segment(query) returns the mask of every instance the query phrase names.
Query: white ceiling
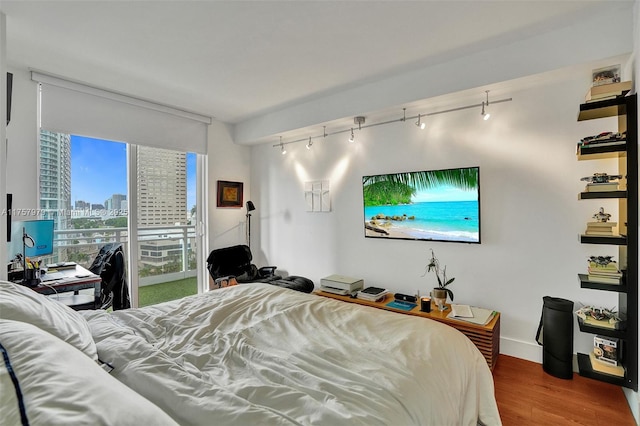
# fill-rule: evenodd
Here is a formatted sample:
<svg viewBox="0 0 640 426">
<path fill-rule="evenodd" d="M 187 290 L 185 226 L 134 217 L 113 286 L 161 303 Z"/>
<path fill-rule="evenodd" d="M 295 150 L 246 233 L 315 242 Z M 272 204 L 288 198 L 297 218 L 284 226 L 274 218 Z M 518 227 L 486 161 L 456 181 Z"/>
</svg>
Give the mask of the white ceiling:
<svg viewBox="0 0 640 426">
<path fill-rule="evenodd" d="M 598 14 L 613 6 L 613 0 L 567 1 L 482 0 L 466 1 L 80 1 L 13 1 L 1 0 L 0 9 L 7 17 L 7 63 L 12 67 L 33 69 L 214 117 L 224 122 L 238 124 L 265 114 L 400 73 L 447 61 L 485 48 L 513 43 L 536 34 L 552 31 Z"/>
</svg>

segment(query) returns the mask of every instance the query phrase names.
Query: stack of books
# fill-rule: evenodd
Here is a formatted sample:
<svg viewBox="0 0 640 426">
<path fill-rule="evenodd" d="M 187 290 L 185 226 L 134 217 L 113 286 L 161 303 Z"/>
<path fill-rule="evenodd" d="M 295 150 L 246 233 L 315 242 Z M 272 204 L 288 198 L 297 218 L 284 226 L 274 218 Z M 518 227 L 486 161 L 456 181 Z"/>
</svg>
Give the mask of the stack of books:
<svg viewBox="0 0 640 426">
<path fill-rule="evenodd" d="M 626 81 L 622 82 L 615 82 L 608 84 L 604 84 L 591 87 L 585 97 L 586 103 L 600 101 L 608 99 L 613 99 L 619 96 L 625 95 L 631 88 L 631 81 Z"/>
<path fill-rule="evenodd" d="M 622 277 L 622 272 L 618 269 L 618 265 L 614 260 L 605 265 L 602 265 L 590 260 L 588 268 L 588 277 L 589 281 L 601 283 L 612 284 L 620 284 Z"/>
<path fill-rule="evenodd" d="M 380 300 L 384 298 L 388 294 L 388 290 L 383 288 L 373 287 L 367 287 L 357 293 L 357 298 L 361 299 L 375 302 Z"/>
<path fill-rule="evenodd" d="M 585 192 L 599 192 L 618 191 L 618 182 L 605 182 L 603 183 L 588 183 L 585 187 Z"/>
<path fill-rule="evenodd" d="M 617 222 L 588 222 L 587 227 L 585 233 L 586 235 L 609 236 L 614 236 L 613 228 L 617 226 Z"/>
</svg>

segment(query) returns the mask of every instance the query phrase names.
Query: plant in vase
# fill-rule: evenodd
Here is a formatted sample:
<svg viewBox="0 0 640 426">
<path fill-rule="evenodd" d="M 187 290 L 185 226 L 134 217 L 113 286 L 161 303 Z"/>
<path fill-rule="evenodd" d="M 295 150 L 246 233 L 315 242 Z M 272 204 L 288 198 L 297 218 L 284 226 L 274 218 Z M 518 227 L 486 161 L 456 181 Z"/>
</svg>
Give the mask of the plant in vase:
<svg viewBox="0 0 640 426">
<path fill-rule="evenodd" d="M 443 268 L 435 255 L 433 249 L 431 249 L 431 257 L 426 268 L 425 274 L 433 271 L 435 274 L 439 285 L 433 289 L 432 295 L 440 311 L 445 310 L 445 306 L 447 295 L 453 302 L 454 298 L 454 294 L 447 286 L 451 284 L 456 278 L 447 278 L 446 264 Z"/>
</svg>

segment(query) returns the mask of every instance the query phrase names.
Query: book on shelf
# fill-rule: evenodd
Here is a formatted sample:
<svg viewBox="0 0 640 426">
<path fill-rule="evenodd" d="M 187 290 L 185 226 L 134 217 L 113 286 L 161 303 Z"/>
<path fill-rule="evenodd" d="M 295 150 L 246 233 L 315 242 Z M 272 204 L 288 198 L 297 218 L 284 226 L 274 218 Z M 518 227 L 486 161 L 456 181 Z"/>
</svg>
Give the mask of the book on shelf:
<svg viewBox="0 0 640 426">
<path fill-rule="evenodd" d="M 582 318 L 583 324 L 594 327 L 607 329 L 614 330 L 623 330 L 626 325 L 626 321 L 617 321 L 614 319 L 606 319 L 598 320 L 590 316 L 585 316 L 587 317 Z"/>
<path fill-rule="evenodd" d="M 593 351 L 589 355 L 590 360 L 592 369 L 597 372 L 606 374 L 618 377 L 624 377 L 625 373 L 624 367 L 620 365 L 614 366 L 601 361 L 597 359 Z"/>
<path fill-rule="evenodd" d="M 614 82 L 607 84 L 603 84 L 591 87 L 587 93 L 585 97 L 585 102 L 590 102 L 612 98 L 623 95 L 631 89 L 631 81 L 625 81 L 623 82 Z"/>
<path fill-rule="evenodd" d="M 618 191 L 618 182 L 608 182 L 606 183 L 590 183 L 585 186 L 585 192 L 603 192 Z"/>
<path fill-rule="evenodd" d="M 585 231 L 585 235 L 598 236 L 614 236 L 614 234 L 612 230 L 594 230 L 588 229 Z"/>
<path fill-rule="evenodd" d="M 613 222 L 609 221 L 610 222 L 587 222 L 587 228 L 598 229 L 611 229 L 616 226 L 617 226 L 617 222 Z"/>
<path fill-rule="evenodd" d="M 361 290 L 357 292 L 357 298 L 370 301 L 378 301 L 388 294 L 388 290 L 383 288 L 375 287 L 368 287 Z"/>
<path fill-rule="evenodd" d="M 587 275 L 587 281 L 595 283 L 604 284 L 608 284 L 619 285 L 623 282 L 621 277 L 607 277 L 599 275 Z"/>
</svg>

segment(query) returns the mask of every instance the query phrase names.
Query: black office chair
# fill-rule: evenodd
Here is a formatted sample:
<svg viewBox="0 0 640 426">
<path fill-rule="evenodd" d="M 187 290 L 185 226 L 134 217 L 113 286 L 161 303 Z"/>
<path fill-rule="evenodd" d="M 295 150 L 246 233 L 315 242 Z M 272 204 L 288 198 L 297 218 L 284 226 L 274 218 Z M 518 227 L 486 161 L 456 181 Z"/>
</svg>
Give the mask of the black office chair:
<svg viewBox="0 0 640 426">
<path fill-rule="evenodd" d="M 238 245 L 212 250 L 207 259 L 207 268 L 213 281 L 218 279 L 231 276 L 235 277 L 238 283 L 257 282 L 263 282 L 307 293 L 311 293 L 314 289 L 314 285 L 312 281 L 304 277 L 294 276 L 283 277 L 275 274 L 277 266 L 267 266 L 259 268 L 252 263 L 252 254 L 250 248 L 246 245 Z"/>
<path fill-rule="evenodd" d="M 90 271 L 102 278 L 101 289 L 101 309 L 106 309 L 111 307 L 115 310 L 131 308 L 131 306 L 127 282 L 127 273 L 123 249 L 121 243 L 108 243 L 101 248 L 98 254 L 89 268 Z"/>
</svg>

